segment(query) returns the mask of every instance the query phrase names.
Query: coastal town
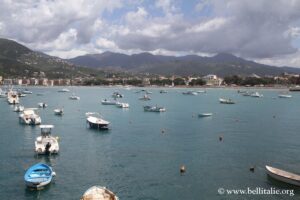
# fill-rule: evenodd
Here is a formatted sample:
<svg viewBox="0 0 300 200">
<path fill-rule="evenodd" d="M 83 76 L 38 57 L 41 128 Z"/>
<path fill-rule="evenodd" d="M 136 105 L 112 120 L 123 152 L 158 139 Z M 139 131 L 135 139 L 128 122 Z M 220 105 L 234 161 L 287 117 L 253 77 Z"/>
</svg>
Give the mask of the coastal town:
<svg viewBox="0 0 300 200">
<path fill-rule="evenodd" d="M 214 74 L 210 74 L 203 76 L 189 76 L 185 77 L 172 75 L 174 76 L 151 75 L 147 74 L 142 76 L 138 75 L 134 75 L 125 77 L 117 74 L 112 74 L 108 77 L 103 78 L 89 77 L 78 77 L 70 79 L 63 78 L 53 79 L 48 78 L 44 72 L 34 72 L 32 77 L 12 78 L 4 77 L 0 76 L 0 84 L 3 85 L 30 86 L 45 86 L 49 87 L 54 86 L 66 86 L 75 85 L 79 86 L 108 85 L 122 85 L 145 86 L 164 86 L 168 87 L 177 86 L 205 86 L 209 87 L 232 86 L 260 86 L 265 87 L 300 85 L 300 75 L 296 74 L 284 73 L 278 76 L 261 76 L 254 74 L 246 76 L 231 75 L 233 76 L 220 77 Z"/>
</svg>

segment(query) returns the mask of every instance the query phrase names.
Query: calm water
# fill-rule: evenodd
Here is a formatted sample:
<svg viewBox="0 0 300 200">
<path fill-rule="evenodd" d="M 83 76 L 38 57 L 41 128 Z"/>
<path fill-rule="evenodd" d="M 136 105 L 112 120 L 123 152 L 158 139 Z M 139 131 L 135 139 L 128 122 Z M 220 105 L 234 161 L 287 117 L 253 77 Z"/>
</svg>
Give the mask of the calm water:
<svg viewBox="0 0 300 200">
<path fill-rule="evenodd" d="M 13 106 L 9 106 L 5 99 L 0 99 L 0 111 L 1 115 L 0 126 L 0 199 L 79 199 L 86 189 L 94 185 L 106 186 L 117 194 L 121 200 L 138 199 L 138 200 L 209 199 L 290 199 L 289 195 L 281 196 L 267 196 L 253 195 L 249 196 L 219 195 L 217 191 L 220 187 L 227 189 L 240 189 L 260 187 L 267 189 L 274 187 L 278 189 L 295 189 L 295 198 L 300 198 L 300 190 L 295 187 L 277 182 L 267 176 L 264 169 L 266 164 L 300 174 L 300 133 L 300 93 L 293 93 L 292 99 L 277 99 L 278 90 L 260 90 L 264 98 L 253 98 L 240 96 L 235 90 L 225 89 L 209 89 L 207 93 L 196 96 L 188 96 L 180 94 L 185 89 L 167 89 L 168 94 L 160 94 L 158 89 L 150 89 L 152 100 L 147 102 L 137 100 L 143 94 L 136 94 L 137 88 L 130 90 L 115 88 L 80 88 L 73 89 L 82 100 L 78 101 L 69 100 L 70 93 L 57 93 L 58 88 L 29 88 L 35 93 L 21 99 L 21 104 L 27 107 L 36 107 L 38 102 L 45 102 L 50 106 L 39 111 L 44 124 L 55 124 L 53 135 L 60 136 L 60 155 L 48 157 L 34 155 L 34 140 L 40 133 L 39 127 L 23 126 L 18 123 L 18 114 L 13 112 Z M 49 163 L 57 174 L 54 182 L 41 191 L 33 191 L 26 189 L 23 179 L 26 169 L 37 162 Z M 99 112 L 111 123 L 111 130 L 103 132 L 86 129 L 85 113 L 90 111 Z M 126 96 L 121 101 L 130 103 L 130 109 L 120 109 L 113 106 L 101 105 L 100 100 L 108 97 L 117 90 Z M 166 113 L 144 113 L 142 105 L 153 105 L 157 104 L 168 108 Z M 227 97 L 238 101 L 236 105 L 223 105 L 218 102 L 218 97 Z M 65 115 L 61 117 L 53 115 L 53 109 L 64 106 Z M 213 118 L 197 118 L 199 112 L 214 112 Z M 181 176 L 178 169 L 183 163 L 188 171 Z M 249 171 L 249 166 L 256 166 L 254 174 Z M 43 92 L 45 96 L 36 96 L 38 92 Z M 223 142 L 218 139 L 222 134 Z M 163 128 L 165 133 L 160 133 Z"/>
</svg>

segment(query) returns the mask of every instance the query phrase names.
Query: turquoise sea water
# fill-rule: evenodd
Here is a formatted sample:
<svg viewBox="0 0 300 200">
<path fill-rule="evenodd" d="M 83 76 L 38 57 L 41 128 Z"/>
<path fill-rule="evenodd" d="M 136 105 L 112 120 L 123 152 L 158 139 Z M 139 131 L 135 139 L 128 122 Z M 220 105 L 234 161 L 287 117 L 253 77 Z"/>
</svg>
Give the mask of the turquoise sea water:
<svg viewBox="0 0 300 200">
<path fill-rule="evenodd" d="M 28 88 L 35 93 L 21 99 L 21 104 L 27 107 L 36 107 L 38 102 L 47 102 L 48 108 L 39 110 L 43 123 L 56 125 L 52 135 L 60 136 L 60 154 L 56 156 L 34 156 L 34 140 L 41 133 L 38 127 L 19 125 L 18 114 L 13 111 L 13 106 L 8 105 L 5 99 L 0 99 L 0 199 L 79 199 L 88 188 L 94 185 L 106 186 L 118 195 L 121 200 L 138 199 L 138 200 L 211 199 L 290 199 L 289 195 L 218 195 L 218 188 L 231 189 L 263 188 L 294 189 L 296 200 L 300 197 L 299 188 L 275 181 L 267 176 L 264 168 L 266 164 L 300 174 L 300 122 L 300 93 L 292 93 L 293 99 L 277 99 L 279 90 L 258 90 L 265 96 L 261 98 L 242 97 L 233 89 L 208 89 L 206 94 L 195 96 L 181 95 L 186 89 L 167 89 L 168 94 L 160 94 L 158 89 L 149 88 L 152 100 L 147 102 L 137 100 L 142 94 L 134 93 L 141 88 L 134 88 L 127 90 L 120 88 L 75 87 L 71 89 L 82 99 L 78 101 L 69 100 L 70 93 L 57 93 L 58 88 Z M 23 179 L 24 174 L 27 168 L 38 162 L 44 162 L 52 166 L 57 175 L 54 181 L 42 191 L 33 191 L 26 188 Z M 100 112 L 105 119 L 111 122 L 111 130 L 103 132 L 87 129 L 85 112 Z M 126 96 L 120 101 L 129 103 L 131 107 L 127 109 L 101 105 L 101 99 L 110 97 L 114 91 L 118 91 Z M 143 105 L 157 105 L 166 107 L 167 113 L 149 113 L 143 111 Z M 234 105 L 223 105 L 218 102 L 219 97 L 232 98 L 238 103 Z M 54 115 L 53 109 L 63 106 L 65 114 L 61 117 Z M 210 112 L 214 113 L 213 118 L 198 118 L 197 113 Z M 187 170 L 183 176 L 179 174 L 180 165 L 185 165 Z M 255 166 L 255 173 L 248 171 L 251 166 Z M 223 141 L 219 142 L 219 136 L 223 136 Z M 44 96 L 36 96 L 41 92 Z"/>
</svg>

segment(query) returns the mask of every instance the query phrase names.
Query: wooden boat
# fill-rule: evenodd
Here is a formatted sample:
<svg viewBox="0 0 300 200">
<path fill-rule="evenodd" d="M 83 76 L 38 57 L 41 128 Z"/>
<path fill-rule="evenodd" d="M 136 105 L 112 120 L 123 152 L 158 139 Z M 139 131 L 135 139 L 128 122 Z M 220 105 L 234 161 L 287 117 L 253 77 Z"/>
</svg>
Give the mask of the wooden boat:
<svg viewBox="0 0 300 200">
<path fill-rule="evenodd" d="M 235 104 L 235 102 L 230 99 L 226 99 L 220 98 L 219 100 L 221 104 Z"/>
<path fill-rule="evenodd" d="M 300 175 L 299 175 L 292 173 L 279 169 L 269 166 L 265 166 L 267 171 L 267 174 L 273 178 L 280 181 L 291 184 L 298 186 L 300 186 Z"/>
<path fill-rule="evenodd" d="M 198 114 L 198 117 L 209 117 L 213 115 L 213 113 L 202 113 Z"/>
<path fill-rule="evenodd" d="M 37 189 L 47 185 L 48 184 L 52 181 L 53 176 L 57 175 L 55 173 L 50 166 L 47 165 L 42 163 L 38 163 L 38 164 L 31 166 L 26 172 L 24 176 L 24 178 L 25 182 L 28 187 L 35 188 Z"/>
<path fill-rule="evenodd" d="M 90 188 L 83 194 L 83 195 L 80 200 L 119 200 L 119 198 L 112 192 L 106 188 L 104 187 L 98 186 L 94 186 Z"/>
</svg>

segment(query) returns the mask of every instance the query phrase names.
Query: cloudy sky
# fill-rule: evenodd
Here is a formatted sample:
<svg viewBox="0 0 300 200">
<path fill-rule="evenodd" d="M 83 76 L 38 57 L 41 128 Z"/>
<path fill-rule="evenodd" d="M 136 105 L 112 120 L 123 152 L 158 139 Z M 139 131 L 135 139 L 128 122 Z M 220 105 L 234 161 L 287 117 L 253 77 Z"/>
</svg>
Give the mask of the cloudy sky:
<svg viewBox="0 0 300 200">
<path fill-rule="evenodd" d="M 174 55 L 196 54 L 201 55 L 213 55 L 219 52 L 227 52 L 263 63 L 281 66 L 286 65 L 300 67 L 300 0 L 24 0 L 20 1 L 8 0 L 0 0 L 0 37 L 13 39 L 33 49 L 64 58 L 68 58 L 89 53 L 100 53 L 104 51 L 112 51 L 130 54 L 147 51 L 155 54 Z"/>
</svg>

